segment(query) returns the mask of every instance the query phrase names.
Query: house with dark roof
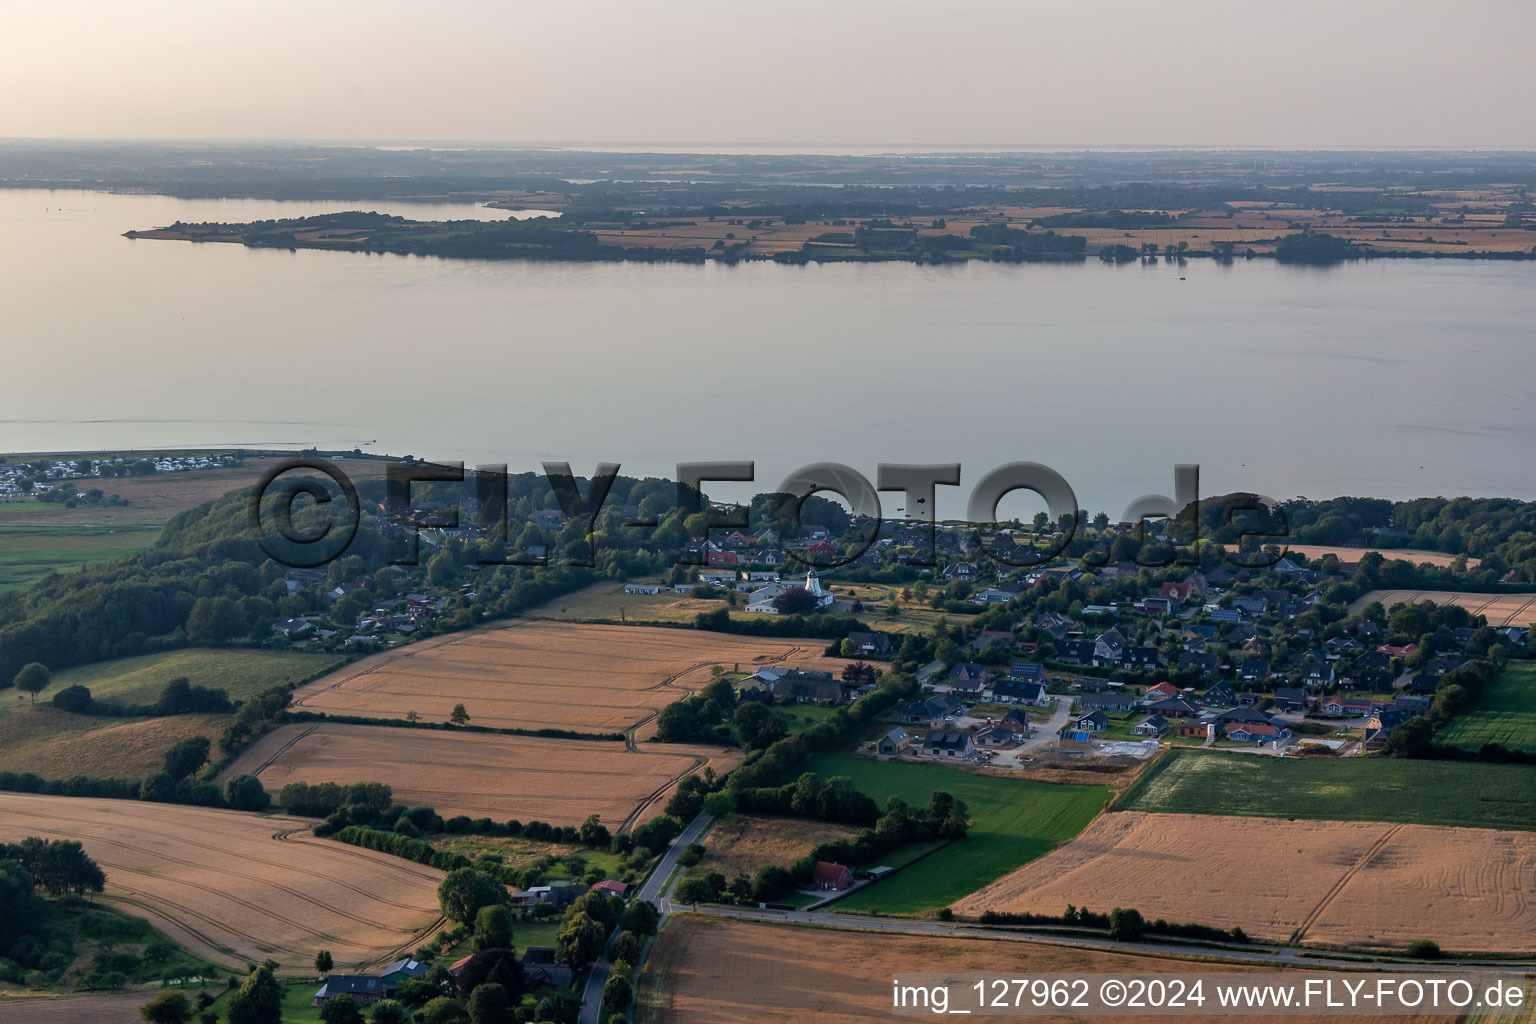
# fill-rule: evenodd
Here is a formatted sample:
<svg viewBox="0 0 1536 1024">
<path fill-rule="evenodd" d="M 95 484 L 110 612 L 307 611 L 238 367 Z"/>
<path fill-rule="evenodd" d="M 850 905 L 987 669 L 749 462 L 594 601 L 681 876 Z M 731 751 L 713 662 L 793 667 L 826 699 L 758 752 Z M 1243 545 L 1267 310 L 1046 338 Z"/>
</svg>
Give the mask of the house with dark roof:
<svg viewBox="0 0 1536 1024">
<path fill-rule="evenodd" d="M 977 663 L 962 662 L 956 664 L 952 669 L 949 676 L 949 682 L 952 692 L 965 695 L 978 696 L 982 693 L 989 678 L 987 670 Z"/>
<path fill-rule="evenodd" d="M 1095 642 L 1090 640 L 1061 640 L 1056 643 L 1056 660 L 1064 664 L 1073 665 L 1086 665 L 1093 664 L 1094 660 Z"/>
<path fill-rule="evenodd" d="M 934 757 L 957 758 L 970 758 L 974 753 L 974 745 L 971 733 L 962 730 L 930 729 L 924 736 L 921 754 Z"/>
<path fill-rule="evenodd" d="M 1076 703 L 1078 707 L 1086 709 L 1098 709 L 1117 712 L 1131 711 L 1135 704 L 1135 698 L 1129 694 L 1121 692 L 1104 692 L 1102 693 L 1086 693 L 1076 697 Z"/>
<path fill-rule="evenodd" d="M 574 980 L 575 972 L 571 967 L 557 962 L 556 950 L 548 947 L 528 947 L 520 960 L 523 972 L 525 985 L 532 987 L 540 985 L 548 985 L 558 988 L 568 988 Z"/>
<path fill-rule="evenodd" d="M 1155 702 L 1147 707 L 1148 713 L 1159 715 L 1165 718 L 1193 719 L 1198 717 L 1200 713 L 1199 709 L 1187 699 L 1183 697 L 1176 697 Z"/>
<path fill-rule="evenodd" d="M 1237 704 L 1235 689 L 1230 684 L 1224 681 L 1220 681 L 1207 687 L 1202 696 L 1203 701 L 1208 705 L 1225 707 Z"/>
<path fill-rule="evenodd" d="M 1015 661 L 1010 664 L 1009 679 L 1026 682 L 1043 682 L 1045 678 L 1044 665 L 1037 662 Z"/>
<path fill-rule="evenodd" d="M 1022 682 L 1009 679 L 996 681 L 991 684 L 991 693 L 994 700 L 1004 702 L 1024 703 L 1036 706 L 1046 706 L 1051 702 L 1042 684 L 1031 682 Z"/>
<path fill-rule="evenodd" d="M 852 647 L 854 654 L 861 657 L 885 657 L 890 654 L 892 647 L 891 638 L 887 633 L 875 632 L 854 631 L 850 632 L 847 639 Z"/>
<path fill-rule="evenodd" d="M 1142 646 L 1126 646 L 1122 651 L 1119 666 L 1122 671 L 1152 671 L 1158 668 L 1162 662 L 1158 647 L 1151 645 Z"/>
<path fill-rule="evenodd" d="M 897 756 L 907 751 L 912 745 L 912 737 L 905 729 L 898 727 L 891 730 L 880 739 L 877 744 L 877 750 L 879 754 L 887 756 Z"/>
<path fill-rule="evenodd" d="M 1191 651 L 1181 653 L 1177 667 L 1181 671 L 1196 671 L 1209 674 L 1220 672 L 1221 662 L 1219 655 L 1203 651 Z"/>
<path fill-rule="evenodd" d="M 1034 731 L 1028 721 L 1027 713 L 1021 710 L 1010 710 L 1002 716 L 996 727 L 1004 729 L 1014 734 L 1016 738 L 1023 739 L 1032 735 Z"/>
<path fill-rule="evenodd" d="M 1132 727 L 1130 731 L 1134 734 L 1154 739 L 1159 738 L 1169 731 L 1170 723 L 1160 715 L 1150 715 L 1141 722 Z"/>
<path fill-rule="evenodd" d="M 1010 731 L 997 726 L 990 726 L 978 730 L 973 736 L 973 741 L 976 746 L 997 748 L 1015 746 L 1020 740 Z"/>
<path fill-rule="evenodd" d="M 1277 711 L 1294 712 L 1300 712 L 1305 711 L 1311 700 L 1301 688 L 1277 688 L 1274 694 L 1274 706 Z"/>
<path fill-rule="evenodd" d="M 331 974 L 312 999 L 310 1006 L 319 1006 L 335 996 L 348 996 L 356 1003 L 366 1005 L 378 1002 L 386 997 L 382 978 L 375 976 Z"/>
<path fill-rule="evenodd" d="M 1095 710 L 1079 716 L 1075 720 L 1075 729 L 1080 732 L 1093 733 L 1102 731 L 1108 727 L 1108 718 L 1102 710 Z"/>
</svg>

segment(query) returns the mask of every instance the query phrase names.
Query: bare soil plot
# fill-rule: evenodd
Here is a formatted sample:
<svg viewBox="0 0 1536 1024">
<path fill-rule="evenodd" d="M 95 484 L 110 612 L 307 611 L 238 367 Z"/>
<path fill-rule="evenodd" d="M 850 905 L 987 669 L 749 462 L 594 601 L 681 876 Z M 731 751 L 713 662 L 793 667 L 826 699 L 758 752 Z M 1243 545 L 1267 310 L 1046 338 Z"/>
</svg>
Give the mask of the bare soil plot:
<svg viewBox="0 0 1536 1024">
<path fill-rule="evenodd" d="M 1287 549 L 1313 560 L 1332 553 L 1342 562 L 1356 562 L 1363 555 L 1369 552 L 1379 553 L 1387 560 L 1403 560 L 1413 563 L 1444 567 L 1451 565 L 1457 556 L 1448 553 L 1415 549 L 1383 549 L 1325 545 L 1310 545 L 1286 544 Z M 1481 563 L 1479 558 L 1467 557 L 1468 568 L 1475 568 Z"/>
<path fill-rule="evenodd" d="M 1536 945 L 1536 834 L 1367 822 L 1299 821 L 1196 815 L 1117 812 L 1103 815 L 1075 841 L 954 904 L 957 913 L 968 916 L 986 911 L 1056 913 L 1070 903 L 1104 911 L 1113 906 L 1136 907 L 1146 918 L 1240 928 L 1256 939 L 1332 946 L 1401 948 L 1418 938 L 1432 938 L 1448 950 L 1476 952 L 1529 952 Z"/>
<path fill-rule="evenodd" d="M 703 864 L 704 869 L 722 872 L 729 880 L 739 874 L 753 875 L 761 865 L 770 864 L 787 867 L 819 843 L 855 837 L 859 830 L 853 827 L 799 819 L 764 817 L 734 814 L 719 821 L 703 840 L 707 851 Z"/>
<path fill-rule="evenodd" d="M 683 913 L 670 918 L 653 946 L 638 988 L 636 1024 L 737 1024 L 741 1022 L 842 1024 L 870 1020 L 891 1020 L 891 977 L 895 972 L 1003 972 L 1023 974 L 1058 972 L 1118 972 L 1140 975 L 1180 972 L 1251 973 L 1275 968 L 1221 965 L 1001 940 L 963 939 L 849 931 L 753 923 Z M 1340 1016 L 1249 1017 L 1244 1019 L 1362 1024 L 1380 1017 Z M 1159 1016 L 1158 1021 L 1194 1024 L 1212 1019 L 1209 1015 Z M 1015 1020 L 1103 1020 L 1108 1019 L 1019 1015 Z M 1450 1023 L 1455 1016 L 1426 1016 L 1409 1019 Z"/>
<path fill-rule="evenodd" d="M 295 691 L 295 707 L 321 713 L 404 719 L 411 711 L 428 721 L 446 721 L 456 703 L 464 703 L 473 724 L 502 728 L 554 728 L 594 733 L 623 731 L 652 719 L 662 707 L 707 685 L 712 664 L 748 672 L 769 663 L 841 671 L 844 661 L 821 658 L 824 641 L 754 638 L 689 630 L 538 621 L 503 624 L 444 636 L 366 658 Z"/>
<path fill-rule="evenodd" d="M 310 965 L 317 949 L 331 949 L 339 971 L 356 970 L 391 960 L 399 951 L 414 949 L 440 922 L 435 889 L 443 873 L 405 860 L 308 835 L 308 821 L 212 809 L 135 802 L 0 793 L 0 841 L 17 841 L 29 835 L 79 840 L 107 874 L 106 898 L 130 913 L 146 917 L 169 936 L 214 961 L 238 967 L 270 957 L 291 969 Z"/>
<path fill-rule="evenodd" d="M 1536 621 L 1536 594 L 1463 593 L 1459 592 L 1412 590 L 1376 590 L 1363 595 L 1350 605 L 1351 613 L 1373 602 L 1380 602 L 1386 609 L 1403 602 L 1420 603 L 1429 600 L 1437 605 L 1454 604 L 1465 608 L 1473 614 L 1486 616 L 1488 626 L 1498 627 L 1508 625 L 1527 626 Z"/>
<path fill-rule="evenodd" d="M 459 815 L 576 825 L 594 812 L 611 828 L 658 815 L 677 780 L 711 763 L 721 773 L 740 761 L 740 753 L 688 745 L 647 744 L 630 751 L 624 743 L 500 735 L 485 733 L 320 723 L 287 725 L 268 734 L 241 755 L 225 774 L 254 773 L 275 798 L 285 783 L 378 781 L 391 785 L 397 803 L 431 806 L 446 818 Z"/>
</svg>

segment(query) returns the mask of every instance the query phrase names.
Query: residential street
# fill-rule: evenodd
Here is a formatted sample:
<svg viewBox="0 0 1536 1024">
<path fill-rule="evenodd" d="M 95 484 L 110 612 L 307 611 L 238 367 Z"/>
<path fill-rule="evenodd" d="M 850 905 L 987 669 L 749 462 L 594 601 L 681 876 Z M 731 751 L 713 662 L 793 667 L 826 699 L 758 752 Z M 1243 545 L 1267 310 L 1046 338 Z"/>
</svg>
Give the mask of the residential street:
<svg viewBox="0 0 1536 1024">
<path fill-rule="evenodd" d="M 664 919 L 669 910 L 670 903 L 663 898 L 663 889 L 677 867 L 677 859 L 682 850 L 697 840 L 713 821 L 709 814 L 701 812 L 670 845 L 635 897 L 656 903 Z M 590 972 L 583 990 L 583 1004 L 578 1020 L 579 1024 L 598 1024 L 601 1008 L 601 995 L 610 973 L 609 951 L 617 934 L 616 930 L 604 950 L 603 954 Z"/>
</svg>

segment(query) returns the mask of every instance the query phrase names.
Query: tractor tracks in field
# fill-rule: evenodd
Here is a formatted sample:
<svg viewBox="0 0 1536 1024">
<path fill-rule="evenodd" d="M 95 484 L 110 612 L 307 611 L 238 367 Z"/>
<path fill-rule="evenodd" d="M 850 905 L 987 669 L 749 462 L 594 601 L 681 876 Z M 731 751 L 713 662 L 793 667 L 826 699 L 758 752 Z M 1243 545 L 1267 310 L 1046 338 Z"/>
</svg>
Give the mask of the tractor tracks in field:
<svg viewBox="0 0 1536 1024">
<path fill-rule="evenodd" d="M 1312 910 L 1292 933 L 1287 941 L 1291 945 L 1299 945 L 1306 933 L 1319 919 L 1329 906 L 1347 886 L 1355 876 L 1377 858 L 1404 826 L 1399 823 L 1390 827 L 1346 870 Z"/>
</svg>

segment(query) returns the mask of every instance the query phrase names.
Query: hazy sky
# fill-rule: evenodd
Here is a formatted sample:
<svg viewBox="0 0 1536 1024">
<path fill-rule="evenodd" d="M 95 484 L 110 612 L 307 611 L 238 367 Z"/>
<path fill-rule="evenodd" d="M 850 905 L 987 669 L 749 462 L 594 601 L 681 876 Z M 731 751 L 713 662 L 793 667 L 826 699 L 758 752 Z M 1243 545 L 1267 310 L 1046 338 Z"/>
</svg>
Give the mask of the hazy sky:
<svg viewBox="0 0 1536 1024">
<path fill-rule="evenodd" d="M 277 0 L 235 5 L 196 0 L 52 0 L 4 5 L 0 21 L 0 137 L 98 137 L 466 140 L 571 142 L 1172 145 L 1536 147 L 1536 77 L 1530 69 L 1536 5 L 1528 0 L 1157 0 L 766 0 L 563 0 L 541 3 L 470 0 L 433 4 L 396 0 Z"/>
</svg>

